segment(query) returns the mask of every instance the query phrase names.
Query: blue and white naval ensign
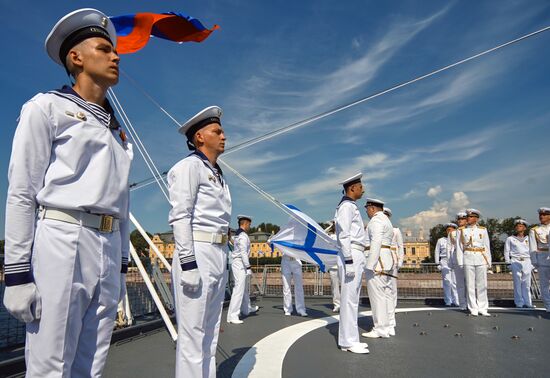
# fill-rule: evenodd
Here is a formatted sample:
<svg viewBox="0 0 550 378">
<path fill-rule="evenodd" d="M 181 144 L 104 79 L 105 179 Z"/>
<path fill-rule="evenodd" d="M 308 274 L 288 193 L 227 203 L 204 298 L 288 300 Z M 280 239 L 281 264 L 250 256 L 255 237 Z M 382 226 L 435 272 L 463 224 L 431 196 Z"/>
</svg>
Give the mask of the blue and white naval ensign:
<svg viewBox="0 0 550 378">
<path fill-rule="evenodd" d="M 218 165 L 213 166 L 202 152 L 197 150 L 174 165 L 168 173 L 168 181 L 171 207 L 168 220 L 173 229 L 176 246 L 176 253 L 173 260 L 172 277 L 174 296 L 176 300 L 176 310 L 178 330 L 176 365 L 176 377 L 214 377 L 216 372 L 215 357 L 227 276 L 226 262 L 228 250 L 227 239 L 232 207 L 229 188 Z M 188 283 L 196 281 L 196 289 Z"/>
<path fill-rule="evenodd" d="M 95 376 L 101 372 L 108 348 L 121 289 L 121 272 L 127 264 L 129 242 L 128 225 L 129 200 L 128 179 L 132 155 L 130 144 L 119 142 L 119 132 L 113 128 L 114 116 L 109 106 L 109 111 L 84 100 L 68 86 L 60 90 L 36 95 L 23 106 L 14 139 L 8 174 L 9 182 L 6 210 L 6 244 L 5 269 L 6 297 L 12 288 L 22 285 L 36 285 L 36 295 L 41 297 L 41 319 L 28 318 L 26 342 L 28 376 L 48 376 L 53 373 L 68 376 Z M 113 216 L 110 232 L 100 232 L 102 215 Z"/>
</svg>

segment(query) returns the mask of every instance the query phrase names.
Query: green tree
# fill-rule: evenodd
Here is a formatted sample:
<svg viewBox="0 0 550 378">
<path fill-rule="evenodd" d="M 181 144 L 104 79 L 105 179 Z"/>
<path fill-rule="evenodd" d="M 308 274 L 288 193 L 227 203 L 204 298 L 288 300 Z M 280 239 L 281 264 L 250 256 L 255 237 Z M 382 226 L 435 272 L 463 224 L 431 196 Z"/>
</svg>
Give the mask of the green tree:
<svg viewBox="0 0 550 378">
<path fill-rule="evenodd" d="M 278 225 L 267 223 L 262 222 L 262 223 L 255 227 L 251 227 L 251 233 L 258 232 L 259 229 L 263 232 L 271 233 L 275 234 L 279 232 L 280 228 Z"/>
<path fill-rule="evenodd" d="M 149 250 L 149 245 L 145 239 L 137 229 L 133 231 L 132 231 L 130 235 L 130 240 L 132 244 L 138 253 L 140 253 L 145 252 Z M 148 232 L 146 232 L 151 239 L 153 235 Z"/>
</svg>

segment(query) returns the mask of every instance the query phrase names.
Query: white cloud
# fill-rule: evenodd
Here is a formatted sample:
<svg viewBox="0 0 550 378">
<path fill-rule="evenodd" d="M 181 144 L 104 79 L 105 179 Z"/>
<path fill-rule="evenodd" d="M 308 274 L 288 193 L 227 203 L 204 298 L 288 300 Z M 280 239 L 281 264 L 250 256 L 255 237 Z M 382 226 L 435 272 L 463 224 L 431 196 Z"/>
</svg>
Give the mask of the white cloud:
<svg viewBox="0 0 550 378">
<path fill-rule="evenodd" d="M 447 222 L 455 216 L 456 212 L 465 208 L 469 205 L 470 202 L 467 195 L 463 192 L 455 192 L 448 201 L 434 201 L 432 205 L 429 209 L 420 211 L 412 216 L 400 219 L 399 222 L 402 227 L 413 229 L 429 229 L 435 225 L 438 224 Z"/>
<path fill-rule="evenodd" d="M 442 188 L 441 185 L 437 185 L 437 186 L 429 188 L 426 194 L 427 194 L 427 196 L 432 198 L 437 196 L 438 195 L 442 192 Z"/>
</svg>

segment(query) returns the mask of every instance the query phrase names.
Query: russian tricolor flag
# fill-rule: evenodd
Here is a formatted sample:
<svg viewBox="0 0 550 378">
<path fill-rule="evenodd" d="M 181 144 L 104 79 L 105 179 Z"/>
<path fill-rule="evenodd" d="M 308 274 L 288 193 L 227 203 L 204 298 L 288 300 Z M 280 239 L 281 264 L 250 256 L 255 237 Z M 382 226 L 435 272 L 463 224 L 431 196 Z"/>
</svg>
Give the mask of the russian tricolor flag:
<svg viewBox="0 0 550 378">
<path fill-rule="evenodd" d="M 154 36 L 160 38 L 180 43 L 193 41 L 200 42 L 207 38 L 213 31 L 219 28 L 217 24 L 211 29 L 206 29 L 200 21 L 192 17 L 179 13 L 170 12 L 161 14 L 151 13 L 140 13 L 129 15 L 110 17 L 115 27 L 117 34 L 117 53 L 122 54 L 133 53 L 141 49 L 148 43 L 150 36 Z"/>
</svg>

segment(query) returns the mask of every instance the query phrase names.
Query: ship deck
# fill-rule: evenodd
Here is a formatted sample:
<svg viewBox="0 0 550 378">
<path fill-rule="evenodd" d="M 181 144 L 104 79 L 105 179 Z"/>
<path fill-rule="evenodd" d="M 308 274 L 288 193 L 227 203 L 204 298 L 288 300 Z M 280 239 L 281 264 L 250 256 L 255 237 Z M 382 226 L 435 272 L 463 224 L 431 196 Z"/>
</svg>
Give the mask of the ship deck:
<svg viewBox="0 0 550 378">
<path fill-rule="evenodd" d="M 429 306 L 419 301 L 400 301 L 398 306 L 396 336 L 388 339 L 362 339 L 369 344 L 370 355 L 357 355 L 339 350 L 337 345 L 338 319 L 331 311 L 332 307 L 328 298 L 306 299 L 309 317 L 283 316 L 281 298 L 264 298 L 258 298 L 259 312 L 244 319 L 244 324 L 236 325 L 225 323 L 226 307 L 223 313 L 217 356 L 217 377 L 358 377 L 367 375 L 377 377 L 395 377 L 476 376 L 491 377 L 544 376 L 548 366 L 547 352 L 550 348 L 550 314 L 540 309 L 529 310 L 498 307 L 489 308 L 494 317 L 472 317 L 457 309 Z M 164 328 L 159 328 L 112 344 L 104 374 L 105 377 L 173 377 L 175 362 L 175 345 Z M 372 326 L 369 306 L 360 306 L 359 330 L 369 330 Z"/>
</svg>

